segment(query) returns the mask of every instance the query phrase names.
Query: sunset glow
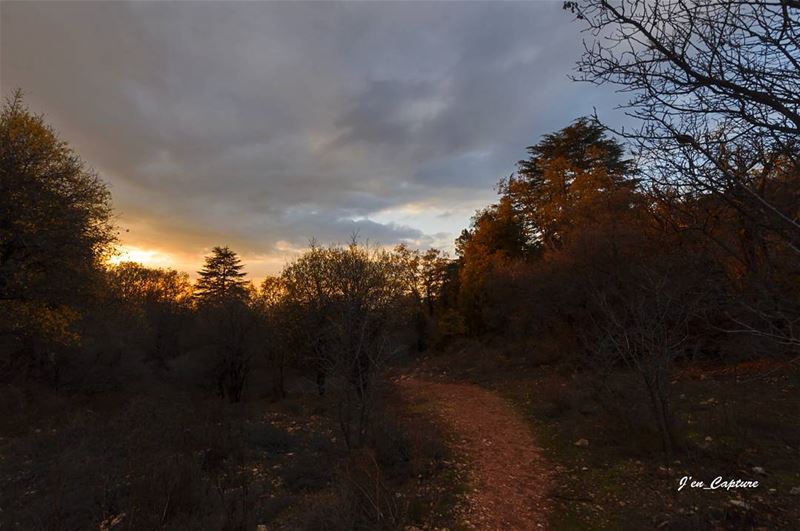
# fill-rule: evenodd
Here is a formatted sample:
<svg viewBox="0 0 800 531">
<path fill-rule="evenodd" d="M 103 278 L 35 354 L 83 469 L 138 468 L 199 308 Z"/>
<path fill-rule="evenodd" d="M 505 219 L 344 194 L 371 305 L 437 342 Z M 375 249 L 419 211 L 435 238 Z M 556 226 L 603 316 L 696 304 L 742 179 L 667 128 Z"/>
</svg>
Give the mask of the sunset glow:
<svg viewBox="0 0 800 531">
<path fill-rule="evenodd" d="M 123 262 L 137 262 L 147 266 L 158 267 L 176 267 L 176 260 L 172 255 L 158 250 L 142 248 L 125 244 L 118 246 L 118 254 L 111 257 L 108 261 L 111 265 L 116 265 Z"/>
</svg>

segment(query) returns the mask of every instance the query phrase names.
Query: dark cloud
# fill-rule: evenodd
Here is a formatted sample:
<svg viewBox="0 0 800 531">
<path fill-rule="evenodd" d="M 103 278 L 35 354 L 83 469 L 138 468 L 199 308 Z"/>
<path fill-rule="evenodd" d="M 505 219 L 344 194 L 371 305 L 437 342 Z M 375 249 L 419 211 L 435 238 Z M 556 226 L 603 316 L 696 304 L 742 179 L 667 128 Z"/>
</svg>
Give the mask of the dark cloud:
<svg viewBox="0 0 800 531">
<path fill-rule="evenodd" d="M 223 240 L 252 256 L 274 256 L 316 237 L 321 242 L 346 240 L 355 230 L 363 237 L 388 245 L 407 240 L 422 245 L 446 242 L 456 236 L 476 207 L 493 199 L 492 184 L 512 171 L 527 144 L 597 106 L 610 108 L 611 94 L 573 84 L 566 78 L 581 50 L 579 30 L 556 2 L 498 3 L 449 3 L 93 2 L 4 2 L 0 6 L 0 81 L 5 95 L 14 87 L 23 87 L 34 110 L 41 111 L 111 184 L 127 242 L 194 257 Z"/>
</svg>

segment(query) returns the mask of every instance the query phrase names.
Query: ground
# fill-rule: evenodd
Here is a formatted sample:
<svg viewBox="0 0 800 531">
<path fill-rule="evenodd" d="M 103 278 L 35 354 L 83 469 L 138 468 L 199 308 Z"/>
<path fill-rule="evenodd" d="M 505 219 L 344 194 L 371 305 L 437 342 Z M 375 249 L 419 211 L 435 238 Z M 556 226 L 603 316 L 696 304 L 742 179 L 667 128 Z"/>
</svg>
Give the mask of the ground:
<svg viewBox="0 0 800 531">
<path fill-rule="evenodd" d="M 335 399 L 318 396 L 311 381 L 280 402 L 255 397 L 242 404 L 227 404 L 209 396 L 116 392 L 86 397 L 41 389 L 5 388 L 0 430 L 0 529 L 215 529 L 267 525 L 269 529 L 505 529 L 562 531 L 596 529 L 629 530 L 796 530 L 800 521 L 800 367 L 768 361 L 676 367 L 671 385 L 683 447 L 669 459 L 660 450 L 631 374 L 613 374 L 627 393 L 602 403 L 583 375 L 567 365 L 539 365 L 520 355 L 507 355 L 490 345 L 474 345 L 410 361 L 391 372 L 385 400 L 376 410 L 374 435 L 367 448 L 348 452 L 339 435 Z M 758 489 L 710 490 L 678 488 L 682 476 L 708 481 L 717 476 L 759 481 Z"/>
<path fill-rule="evenodd" d="M 444 428 L 458 458 L 467 461 L 469 487 L 460 523 L 469 528 L 480 529 L 545 529 L 549 502 L 547 497 L 550 469 L 527 424 L 506 400 L 476 385 L 465 383 L 443 383 L 411 376 L 401 376 L 394 381 L 407 401 L 425 403 Z"/>
<path fill-rule="evenodd" d="M 622 383 L 623 394 L 603 404 L 593 393 L 586 377 L 563 365 L 539 365 L 485 345 L 472 345 L 443 355 L 433 355 L 416 365 L 404 385 L 422 397 L 440 402 L 445 424 L 463 436 L 455 448 L 472 460 L 471 488 L 479 504 L 495 489 L 480 478 L 489 470 L 500 471 L 514 460 L 505 448 L 493 450 L 481 437 L 488 432 L 487 442 L 505 438 L 509 419 L 523 419 L 529 430 L 512 429 L 531 455 L 545 456 L 526 472 L 508 468 L 531 483 L 519 488 L 548 511 L 545 526 L 553 530 L 613 529 L 722 530 L 798 529 L 800 521 L 800 425 L 796 422 L 800 403 L 800 366 L 765 359 L 735 364 L 697 364 L 677 367 L 670 383 L 682 447 L 670 458 L 662 452 L 637 387 L 635 375 L 621 373 L 610 376 Z M 759 481 L 757 489 L 677 489 L 684 475 L 710 483 L 715 477 Z M 495 525 L 505 517 L 497 514 L 474 522 L 479 529 L 537 528 Z M 504 420 L 488 425 L 482 420 L 487 414 Z M 501 513 L 507 510 L 502 504 L 494 508 Z"/>
<path fill-rule="evenodd" d="M 251 395 L 244 403 L 229 404 L 210 394 L 194 393 L 185 396 L 167 387 L 145 393 L 112 390 L 87 394 L 59 392 L 45 387 L 0 387 L 0 409 L 9 413 L 0 417 L 0 529 L 41 530 L 70 529 L 130 530 L 147 529 L 254 529 L 260 525 L 276 530 L 429 529 L 452 529 L 453 515 L 461 489 L 461 473 L 428 418 L 390 396 L 375 407 L 372 434 L 366 447 L 347 451 L 339 428 L 335 394 L 318 395 L 314 383 L 298 376 L 292 378 L 293 389 L 288 398 L 279 401 Z"/>
</svg>

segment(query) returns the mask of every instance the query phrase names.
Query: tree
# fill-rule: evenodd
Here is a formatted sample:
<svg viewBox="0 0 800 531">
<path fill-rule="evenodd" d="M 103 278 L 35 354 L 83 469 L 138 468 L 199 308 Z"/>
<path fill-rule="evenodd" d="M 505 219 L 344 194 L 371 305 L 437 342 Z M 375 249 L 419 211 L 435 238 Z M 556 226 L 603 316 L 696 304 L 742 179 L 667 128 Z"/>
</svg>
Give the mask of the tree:
<svg viewBox="0 0 800 531">
<path fill-rule="evenodd" d="M 328 250 L 318 246 L 313 240 L 310 247 L 301 257 L 285 267 L 281 274 L 281 283 L 287 293 L 287 300 L 294 306 L 296 322 L 300 324 L 295 330 L 296 341 L 302 345 L 303 356 L 301 361 L 311 366 L 316 374 L 317 391 L 321 397 L 325 394 L 326 377 L 331 365 L 329 346 L 330 339 L 328 317 L 332 311 L 332 305 L 335 294 L 328 275 Z"/>
<path fill-rule="evenodd" d="M 188 274 L 169 268 L 151 268 L 135 262 L 123 262 L 110 268 L 109 273 L 113 290 L 118 297 L 133 306 L 141 306 L 154 303 L 172 303 L 185 304 L 192 298 L 192 288 Z"/>
<path fill-rule="evenodd" d="M 462 259 L 476 247 L 484 254 L 500 254 L 509 258 L 522 258 L 530 255 L 536 250 L 536 246 L 531 243 L 525 230 L 525 223 L 520 212 L 507 196 L 502 196 L 498 203 L 485 208 L 479 211 L 472 217 L 470 228 L 463 231 L 455 243 L 457 253 Z"/>
<path fill-rule="evenodd" d="M 467 328 L 473 333 L 484 333 L 489 329 L 486 315 L 491 309 L 488 303 L 490 295 L 487 289 L 487 280 L 498 271 L 503 270 L 510 261 L 529 259 L 536 254 L 537 248 L 527 237 L 522 216 L 507 196 L 503 196 L 499 202 L 478 212 L 473 216 L 470 230 L 464 230 L 456 242 L 456 249 L 460 259 L 458 304 L 464 316 Z"/>
<path fill-rule="evenodd" d="M 212 249 L 212 254 L 206 258 L 204 268 L 198 273 L 200 277 L 195 284 L 195 297 L 199 304 L 204 330 L 216 352 L 216 360 L 214 368 L 218 393 L 221 398 L 226 398 L 231 402 L 240 402 L 251 369 L 250 362 L 253 355 L 256 336 L 257 317 L 249 283 L 243 279 L 247 275 L 242 271 L 243 265 L 237 254 L 226 246 L 222 247 L 217 246 Z"/>
<path fill-rule="evenodd" d="M 670 456 L 678 445 L 670 387 L 675 360 L 695 350 L 707 334 L 703 326 L 708 305 L 715 297 L 715 273 L 702 256 L 673 241 L 673 245 L 651 246 L 644 256 L 635 257 L 632 252 L 624 259 L 587 273 L 578 283 L 585 296 L 580 325 L 574 329 L 585 352 L 584 361 L 595 376 L 599 385 L 608 387 L 611 380 L 607 378 L 609 371 L 623 367 L 630 370 L 639 378 L 665 453 Z"/>
<path fill-rule="evenodd" d="M 155 363 L 160 369 L 166 369 L 168 359 L 179 354 L 180 346 L 180 333 L 186 323 L 190 307 L 192 288 L 188 275 L 172 269 L 150 268 L 138 263 L 124 262 L 108 269 L 109 283 L 112 296 L 123 305 L 123 310 L 132 323 L 139 323 L 131 332 L 136 343 L 143 345 L 147 359 Z"/>
<path fill-rule="evenodd" d="M 661 165 L 653 169 L 681 170 L 670 179 L 679 179 L 688 186 L 708 192 L 724 190 L 731 186 L 742 187 L 750 196 L 761 197 L 758 190 L 732 173 L 728 158 L 744 147 L 754 168 L 768 169 L 769 164 L 765 157 L 774 154 L 788 155 L 797 164 L 797 139 L 800 132 L 800 99 L 797 94 L 800 76 L 800 3 L 791 0 L 742 2 L 684 2 L 677 0 L 646 1 L 642 0 L 588 0 L 577 2 L 565 2 L 565 6 L 587 24 L 596 39 L 590 44 L 580 62 L 578 79 L 598 84 L 611 83 L 632 94 L 627 106 L 629 113 L 641 121 L 641 127 L 627 135 L 647 153 L 657 153 Z M 766 201 L 759 201 L 762 208 L 781 218 L 783 214 Z"/>
<path fill-rule="evenodd" d="M 441 292 L 446 281 L 447 277 L 447 270 L 450 260 L 447 253 L 435 248 L 431 248 L 421 255 L 420 265 L 421 289 L 428 312 L 429 317 L 434 316 L 437 301 L 441 296 Z"/>
<path fill-rule="evenodd" d="M 324 248 L 315 246 L 285 268 L 282 275 L 288 298 L 299 305 L 303 324 L 306 356 L 310 356 L 322 380 L 323 387 L 325 374 L 337 376 L 345 383 L 338 401 L 339 420 L 346 444 L 350 447 L 360 447 L 365 441 L 377 390 L 376 379 L 394 349 L 391 341 L 406 287 L 398 280 L 403 277 L 397 270 L 398 263 L 390 253 L 360 245 L 354 240 L 349 245 Z"/>
<path fill-rule="evenodd" d="M 409 296 L 412 307 L 411 316 L 415 326 L 417 339 L 417 348 L 419 352 L 426 348 L 428 337 L 431 333 L 431 322 L 447 276 L 447 266 L 450 261 L 445 253 L 437 249 L 431 248 L 424 252 L 415 249 L 411 249 L 405 244 L 399 244 L 393 249 L 392 258 L 396 262 L 395 267 L 400 276 L 399 281 Z"/>
<path fill-rule="evenodd" d="M 216 353 L 216 361 L 214 367 L 218 395 L 232 403 L 241 402 L 251 369 L 251 361 L 257 349 L 257 315 L 248 296 L 229 298 L 205 307 L 202 311 L 202 321 L 207 330 Z"/>
<path fill-rule="evenodd" d="M 286 287 L 282 278 L 277 276 L 267 276 L 262 283 L 258 291 L 255 304 L 261 320 L 261 328 L 264 333 L 263 342 L 263 349 L 272 372 L 272 395 L 277 399 L 285 398 L 286 394 L 284 382 L 284 376 L 287 360 L 296 349 L 298 330 L 298 321 L 295 305 L 288 299 Z"/>
<path fill-rule="evenodd" d="M 641 204 L 637 194 L 632 162 L 624 158 L 624 149 L 618 142 L 607 137 L 605 128 L 586 118 L 581 118 L 562 130 L 545 136 L 540 142 L 527 148 L 529 158 L 519 162 L 517 172 L 499 183 L 500 201 L 476 214 L 469 229 L 455 243 L 461 259 L 460 279 L 460 305 L 469 330 L 480 333 L 505 327 L 513 316 L 507 311 L 509 301 L 498 300 L 498 285 L 509 287 L 507 280 L 523 274 L 518 262 L 535 263 L 543 258 L 552 259 L 555 254 L 571 244 L 570 239 L 579 239 L 581 232 L 600 225 L 613 227 L 628 222 L 631 215 Z"/>
<path fill-rule="evenodd" d="M 522 219 L 528 240 L 549 249 L 556 249 L 563 245 L 565 236 L 577 222 L 576 217 L 587 215 L 587 208 L 591 208 L 620 191 L 629 193 L 636 184 L 631 178 L 632 162 L 623 158 L 624 148 L 615 140 L 607 137 L 605 128 L 587 118 L 581 118 L 559 132 L 546 135 L 539 143 L 527 148 L 529 158 L 518 162 L 518 169 L 516 173 L 500 183 L 500 191 L 511 203 Z"/>
<path fill-rule="evenodd" d="M 93 298 L 102 269 L 102 263 L 115 240 L 109 190 L 100 179 L 39 115 L 32 114 L 24 104 L 21 91 L 17 92 L 3 104 L 0 114 L 0 346 L 4 351 L 0 371 L 16 371 L 20 362 L 30 371 L 37 367 L 55 367 L 58 347 L 77 343 L 80 338 L 74 325 L 79 320 L 84 303 Z"/>
<path fill-rule="evenodd" d="M 433 316 L 436 303 L 445 280 L 447 266 L 450 261 L 447 254 L 438 249 L 431 248 L 423 252 L 415 249 L 411 249 L 405 244 L 399 244 L 393 250 L 393 257 L 396 262 L 397 268 L 401 276 L 401 282 L 419 305 L 425 308 L 429 317 Z"/>
<path fill-rule="evenodd" d="M 732 2 L 685 2 L 681 0 L 587 0 L 564 3 L 594 35 L 578 65 L 577 79 L 596 84 L 610 84 L 631 95 L 625 110 L 640 123 L 635 129 L 619 132 L 633 144 L 656 198 L 674 208 L 699 207 L 681 216 L 691 224 L 683 226 L 707 236 L 714 245 L 743 268 L 743 275 L 730 279 L 734 300 L 745 300 L 739 291 L 768 294 L 739 305 L 750 317 L 736 318 L 735 330 L 751 332 L 797 346 L 797 290 L 783 291 L 786 278 L 795 278 L 800 270 L 800 219 L 797 204 L 797 179 L 800 174 L 800 95 L 800 3 L 795 0 Z M 720 235 L 719 218 L 726 218 L 739 227 L 738 243 Z"/>
<path fill-rule="evenodd" d="M 222 247 L 217 246 L 212 249 L 212 254 L 206 257 L 203 269 L 198 272 L 199 276 L 195 286 L 195 293 L 198 300 L 202 303 L 218 303 L 234 298 L 242 298 L 246 293 L 247 282 L 243 279 L 247 274 L 241 271 L 243 266 L 237 254 L 226 246 Z"/>
</svg>

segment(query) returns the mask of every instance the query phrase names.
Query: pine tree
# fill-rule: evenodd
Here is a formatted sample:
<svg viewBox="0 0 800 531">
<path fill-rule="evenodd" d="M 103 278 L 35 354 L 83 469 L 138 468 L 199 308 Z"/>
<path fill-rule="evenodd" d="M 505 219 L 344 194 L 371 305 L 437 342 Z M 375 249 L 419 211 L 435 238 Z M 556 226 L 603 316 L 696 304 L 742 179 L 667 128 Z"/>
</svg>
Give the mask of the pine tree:
<svg viewBox="0 0 800 531">
<path fill-rule="evenodd" d="M 518 172 L 498 184 L 502 195 L 510 200 L 511 207 L 521 216 L 527 238 L 537 245 L 553 250 L 563 247 L 565 237 L 574 227 L 579 217 L 592 207 L 608 201 L 614 195 L 622 196 L 620 203 L 624 206 L 636 184 L 632 162 L 624 157 L 624 146 L 608 136 L 604 127 L 584 117 L 558 132 L 546 135 L 541 142 L 527 148 L 530 158 L 518 162 Z"/>
<path fill-rule="evenodd" d="M 201 276 L 195 284 L 195 293 L 198 300 L 202 303 L 212 303 L 241 298 L 246 294 L 246 282 L 244 278 L 247 274 L 241 271 L 243 266 L 237 254 L 226 246 L 222 247 L 217 247 L 212 248 L 212 254 L 206 257 L 203 269 L 197 273 Z"/>
</svg>

